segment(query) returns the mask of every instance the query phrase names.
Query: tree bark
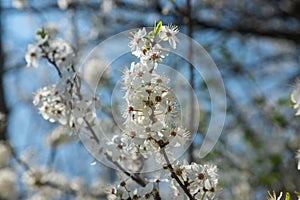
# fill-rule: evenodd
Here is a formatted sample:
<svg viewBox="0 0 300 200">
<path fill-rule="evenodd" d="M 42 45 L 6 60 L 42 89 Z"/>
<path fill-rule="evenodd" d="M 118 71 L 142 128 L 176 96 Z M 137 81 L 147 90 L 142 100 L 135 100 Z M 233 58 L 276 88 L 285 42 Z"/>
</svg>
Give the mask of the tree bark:
<svg viewBox="0 0 300 200">
<path fill-rule="evenodd" d="M 9 113 L 5 99 L 5 95 L 4 80 L 3 81 L 4 73 L 4 64 L 5 56 L 3 50 L 3 39 L 2 37 L 3 31 L 2 16 L 3 18 L 2 10 L 2 6 L 0 1 L 0 140 L 4 140 L 4 141 L 8 139 L 7 134 L 7 117 Z"/>
</svg>

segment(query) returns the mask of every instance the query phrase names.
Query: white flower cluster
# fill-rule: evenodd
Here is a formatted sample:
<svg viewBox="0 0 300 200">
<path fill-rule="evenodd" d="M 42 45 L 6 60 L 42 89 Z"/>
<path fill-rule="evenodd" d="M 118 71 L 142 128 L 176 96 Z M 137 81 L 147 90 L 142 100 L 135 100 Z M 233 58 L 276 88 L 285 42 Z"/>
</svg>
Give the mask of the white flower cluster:
<svg viewBox="0 0 300 200">
<path fill-rule="evenodd" d="M 82 118 L 90 119 L 92 116 L 92 112 L 91 112 L 94 101 L 84 97 L 78 96 L 77 88 L 73 85 L 75 80 L 68 78 L 62 78 L 62 81 L 56 85 L 46 86 L 40 89 L 36 92 L 34 97 L 33 104 L 38 108 L 44 119 L 54 122 L 58 121 L 61 125 L 67 125 L 71 128 L 78 130 L 85 120 Z"/>
<path fill-rule="evenodd" d="M 175 159 L 170 151 L 169 147 L 182 147 L 190 138 L 190 134 L 181 124 L 181 108 L 175 94 L 171 90 L 168 86 L 169 78 L 166 76 L 157 72 L 158 64 L 168 55 L 169 49 L 167 49 L 164 41 L 168 41 L 171 48 L 176 48 L 177 37 L 178 29 L 173 26 L 163 26 L 160 21 L 154 29 L 148 33 L 145 28 L 139 30 L 133 34 L 128 46 L 131 48 L 132 54 L 139 58 L 139 63 L 132 62 L 130 68 L 125 70 L 122 78 L 124 87 L 126 91 L 124 98 L 127 106 L 123 114 L 124 119 L 125 133 L 120 136 L 115 136 L 112 141 L 107 143 L 106 152 L 113 162 L 122 163 L 130 157 L 133 163 L 139 163 L 139 165 L 128 165 L 128 163 L 122 165 L 134 172 L 139 172 L 143 166 L 143 161 L 151 157 L 165 169 L 159 178 L 148 179 L 143 187 L 131 189 L 125 181 L 119 183 L 118 186 L 113 188 L 109 195 L 109 199 L 159 199 L 159 192 L 157 187 L 153 187 L 153 183 L 164 181 L 170 182 L 170 186 L 175 190 L 174 193 L 179 199 L 188 195 L 190 199 L 213 199 L 218 181 L 217 176 L 217 167 L 213 165 L 200 165 L 193 163 L 190 165 L 186 163 L 182 164 Z M 162 178 L 167 174 L 167 179 Z"/>
<path fill-rule="evenodd" d="M 58 122 L 63 125 L 66 125 L 77 132 L 78 132 L 82 125 L 86 120 L 88 123 L 92 116 L 92 107 L 97 100 L 97 99 L 88 95 L 81 95 L 81 81 L 72 64 L 73 51 L 69 44 L 68 44 L 61 39 L 52 39 L 48 32 L 54 34 L 56 33 L 55 27 L 46 27 L 37 32 L 36 44 L 29 44 L 28 52 L 25 57 L 27 62 L 27 66 L 38 66 L 38 60 L 41 58 L 46 58 L 50 64 L 54 66 L 58 72 L 60 79 L 59 83 L 43 87 L 36 92 L 34 98 L 33 103 L 39 110 L 43 117 L 51 122 Z"/>
<path fill-rule="evenodd" d="M 133 186 L 133 185 L 129 183 L 129 185 L 126 181 L 122 181 L 120 184 L 115 187 L 112 188 L 108 197 L 109 200 L 122 199 L 150 199 L 154 199 L 155 194 L 157 193 L 157 189 L 155 188 L 153 183 L 148 183 L 145 187 L 137 188 Z"/>
<path fill-rule="evenodd" d="M 188 187 L 187 187 L 190 192 L 195 198 L 196 199 L 213 199 L 215 195 L 215 190 L 218 182 L 217 173 L 217 167 L 214 165 L 201 165 L 196 163 L 186 164 L 180 165 L 178 162 L 178 164 L 174 169 L 175 173 L 177 174 L 180 179 L 182 183 L 187 183 Z M 172 187 L 174 190 L 174 194 L 180 194 L 181 189 L 177 182 L 176 183 L 173 178 L 172 183 Z"/>
<path fill-rule="evenodd" d="M 33 66 L 34 67 L 38 67 L 38 60 L 43 57 L 48 59 L 57 69 L 63 71 L 68 70 L 71 64 L 72 60 L 74 56 L 74 53 L 70 45 L 64 41 L 60 39 L 52 38 L 51 33 L 53 36 L 56 31 L 57 31 L 55 27 L 51 27 L 47 26 L 38 31 L 36 38 L 36 43 L 34 44 L 29 44 L 28 46 L 28 50 L 25 56 L 25 59 L 27 63 L 27 67 Z"/>
<path fill-rule="evenodd" d="M 98 120 L 93 120 L 92 106 L 99 101 L 92 96 L 82 94 L 81 80 L 72 64 L 73 51 L 68 44 L 56 39 L 52 39 L 45 28 L 38 32 L 36 44 L 29 46 L 29 51 L 26 56 L 27 66 L 37 66 L 39 58 L 44 57 L 55 67 L 60 77 L 60 83 L 42 88 L 36 92 L 33 103 L 45 119 L 51 122 L 58 122 L 64 126 L 78 132 L 84 130 L 90 132 L 93 136 L 87 135 L 87 139 L 97 143 L 98 152 L 127 175 L 127 179 L 121 182 L 109 192 L 108 199 L 161 199 L 158 183 L 164 181 L 170 183 L 175 195 L 191 199 L 213 199 L 218 181 L 216 165 L 199 165 L 195 163 L 190 164 L 178 162 L 171 151 L 175 148 L 182 148 L 184 144 L 190 140 L 190 132 L 183 127 L 181 121 L 181 106 L 176 96 L 168 85 L 169 79 L 166 75 L 159 73 L 157 69 L 169 52 L 168 46 L 176 48 L 178 28 L 174 26 L 163 26 L 161 21 L 149 32 L 144 28 L 132 34 L 132 39 L 129 43 L 132 52 L 140 61 L 132 62 L 130 68 L 125 70 L 122 79 L 125 92 L 124 99 L 127 105 L 123 114 L 124 124 L 123 134 L 115 135 L 110 139 L 100 141 L 94 128 L 99 125 Z M 145 161 L 150 158 L 163 168 L 159 177 L 155 178 L 140 176 L 145 165 Z M 29 185 L 47 178 L 43 175 L 40 176 L 38 172 L 34 172 L 32 183 L 26 183 Z M 53 140 L 55 144 L 60 142 L 60 133 Z"/>
<path fill-rule="evenodd" d="M 127 103 L 127 107 L 123 115 L 126 119 L 125 124 L 127 139 L 125 139 L 128 144 L 130 149 L 143 153 L 146 158 L 145 153 L 157 152 L 159 145 L 168 145 L 173 141 L 174 145 L 180 146 L 189 140 L 189 133 L 180 125 L 180 105 L 175 95 L 168 86 L 169 78 L 161 74 L 157 73 L 156 69 L 160 61 L 168 55 L 168 49 L 161 46 L 164 41 L 169 40 L 172 47 L 176 49 L 176 41 L 178 41 L 176 34 L 178 31 L 176 27 L 162 26 L 157 26 L 153 31 L 147 33 L 145 27 L 132 35 L 132 39 L 129 43 L 133 55 L 136 55 L 140 60 L 138 63 L 132 62 L 130 68 L 124 72 L 123 78 L 123 82 L 126 93 L 124 97 Z"/>
<path fill-rule="evenodd" d="M 56 87 L 56 85 L 51 85 L 53 86 L 47 86 L 40 89 L 36 92 L 33 102 L 34 105 L 38 107 L 41 114 L 43 115 L 44 119 L 48 120 L 51 122 L 59 121 L 61 124 L 66 125 L 68 120 L 67 118 L 67 114 L 66 103 Z"/>
</svg>

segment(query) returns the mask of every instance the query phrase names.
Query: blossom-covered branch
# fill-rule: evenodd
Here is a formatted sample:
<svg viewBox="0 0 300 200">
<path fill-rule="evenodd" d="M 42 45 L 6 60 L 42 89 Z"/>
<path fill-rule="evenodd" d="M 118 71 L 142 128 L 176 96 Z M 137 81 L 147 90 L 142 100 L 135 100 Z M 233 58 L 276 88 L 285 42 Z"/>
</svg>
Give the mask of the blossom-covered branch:
<svg viewBox="0 0 300 200">
<path fill-rule="evenodd" d="M 132 34 L 129 44 L 132 54 L 138 58 L 139 62 L 132 62 L 129 69 L 124 70 L 122 78 L 123 89 L 125 90 L 124 100 L 126 106 L 123 110 L 124 124 L 123 134 L 114 136 L 107 139 L 99 138 L 95 128 L 99 125 L 94 117 L 92 105 L 100 101 L 93 95 L 82 95 L 81 80 L 72 63 L 73 52 L 64 41 L 60 45 L 42 28 L 37 35 L 37 43 L 29 46 L 29 50 L 26 56 L 28 66 L 38 66 L 38 58 L 45 58 L 57 69 L 60 80 L 57 84 L 46 86 L 36 92 L 33 103 L 45 119 L 51 122 L 58 122 L 78 134 L 89 134 L 91 142 L 95 142 L 99 149 L 99 156 L 103 156 L 126 175 L 110 192 L 109 199 L 161 199 L 161 194 L 159 190 L 159 183 L 163 180 L 170 183 L 170 187 L 174 189 L 174 196 L 180 198 L 185 196 L 191 199 L 213 199 L 218 182 L 216 165 L 203 165 L 177 161 L 173 154 L 172 149 L 181 148 L 191 139 L 191 133 L 182 126 L 181 117 L 181 105 L 169 85 L 170 78 L 166 75 L 157 72 L 159 65 L 170 52 L 170 47 L 175 49 L 179 41 L 177 37 L 178 31 L 177 26 L 165 25 L 160 22 L 149 32 L 143 28 Z M 161 168 L 163 175 L 158 179 L 152 179 L 142 172 L 149 158 L 153 158 Z"/>
</svg>

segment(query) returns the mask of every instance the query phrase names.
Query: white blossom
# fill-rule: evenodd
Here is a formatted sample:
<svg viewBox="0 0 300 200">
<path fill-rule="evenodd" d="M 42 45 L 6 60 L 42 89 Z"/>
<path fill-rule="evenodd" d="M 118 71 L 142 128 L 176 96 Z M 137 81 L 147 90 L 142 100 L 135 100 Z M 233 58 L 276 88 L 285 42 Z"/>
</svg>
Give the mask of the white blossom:
<svg viewBox="0 0 300 200">
<path fill-rule="evenodd" d="M 300 115 L 300 86 L 297 86 L 293 91 L 291 94 L 291 100 L 293 104 L 293 107 L 296 111 L 295 115 L 297 116 Z"/>
<path fill-rule="evenodd" d="M 61 70 L 66 70 L 72 64 L 72 60 L 74 56 L 73 50 L 71 46 L 66 42 L 61 39 L 56 39 L 52 41 L 51 40 L 50 45 L 48 51 L 49 52 L 49 56 L 56 64 L 59 68 Z"/>
<path fill-rule="evenodd" d="M 160 36 L 161 39 L 165 41 L 168 40 L 169 44 L 175 49 L 176 48 L 176 44 L 178 41 L 178 37 L 177 39 L 176 35 L 179 31 L 176 26 L 168 25 L 170 26 L 162 26 Z"/>
<path fill-rule="evenodd" d="M 27 67 L 33 66 L 34 67 L 38 67 L 38 60 L 41 56 L 41 51 L 39 47 L 35 45 L 29 44 L 28 47 L 28 51 L 25 56 L 25 59 L 27 63 Z"/>
<path fill-rule="evenodd" d="M 136 33 L 133 34 L 130 43 L 129 41 L 129 46 L 131 49 L 132 54 L 138 57 L 140 57 L 142 54 L 144 42 L 145 39 L 143 38 L 145 37 L 147 33 L 146 34 L 146 30 L 144 27 L 143 29 L 139 29 Z"/>
</svg>

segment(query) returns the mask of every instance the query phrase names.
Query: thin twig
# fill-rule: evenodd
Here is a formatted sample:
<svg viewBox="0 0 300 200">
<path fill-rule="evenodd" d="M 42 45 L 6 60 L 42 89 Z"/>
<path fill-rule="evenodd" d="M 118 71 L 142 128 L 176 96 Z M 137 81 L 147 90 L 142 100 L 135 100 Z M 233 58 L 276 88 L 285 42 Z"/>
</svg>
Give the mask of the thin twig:
<svg viewBox="0 0 300 200">
<path fill-rule="evenodd" d="M 169 159 L 165 150 L 165 146 L 168 144 L 158 141 L 155 139 L 151 137 L 148 139 L 155 141 L 153 142 L 157 143 L 160 148 L 164 158 L 167 164 L 168 170 L 170 171 L 171 175 L 171 177 L 175 179 L 177 183 L 178 183 L 185 193 L 189 198 L 191 200 L 195 200 L 195 199 L 192 195 L 189 190 L 186 186 L 187 185 L 183 184 L 175 172 L 173 167 Z"/>
<path fill-rule="evenodd" d="M 48 54 L 42 46 L 41 49 L 44 55 L 42 56 L 47 59 L 49 63 L 50 63 L 54 66 L 57 71 L 60 78 L 62 78 L 62 74 L 59 68 L 54 60 L 51 60 Z M 54 55 L 53 56 L 54 58 Z"/>
<path fill-rule="evenodd" d="M 83 117 L 83 119 L 86 124 L 92 135 L 92 139 L 93 139 L 98 143 L 96 144 L 100 144 L 100 141 L 95 132 L 88 121 L 87 121 L 85 117 Z"/>
<path fill-rule="evenodd" d="M 165 148 L 161 148 L 161 150 L 163 154 L 164 158 L 167 163 L 168 168 L 171 174 L 171 177 L 175 179 L 177 183 L 178 183 L 185 193 L 189 198 L 191 200 L 195 200 L 195 199 L 192 195 L 189 190 L 186 186 L 186 185 L 183 184 L 175 172 L 173 167 L 169 159 L 165 150 Z"/>
<path fill-rule="evenodd" d="M 18 157 L 14 149 L 10 143 L 8 142 L 6 142 L 8 147 L 10 150 L 12 156 L 17 162 L 17 163 L 25 168 L 26 171 L 31 170 L 31 169 L 30 165 L 20 158 Z"/>
<path fill-rule="evenodd" d="M 132 174 L 125 170 L 118 162 L 114 161 L 113 161 L 112 157 L 107 154 L 105 154 L 108 160 L 111 162 L 125 174 L 137 183 L 143 187 L 147 186 L 146 185 L 145 181 L 139 176 L 136 174 Z"/>
</svg>

